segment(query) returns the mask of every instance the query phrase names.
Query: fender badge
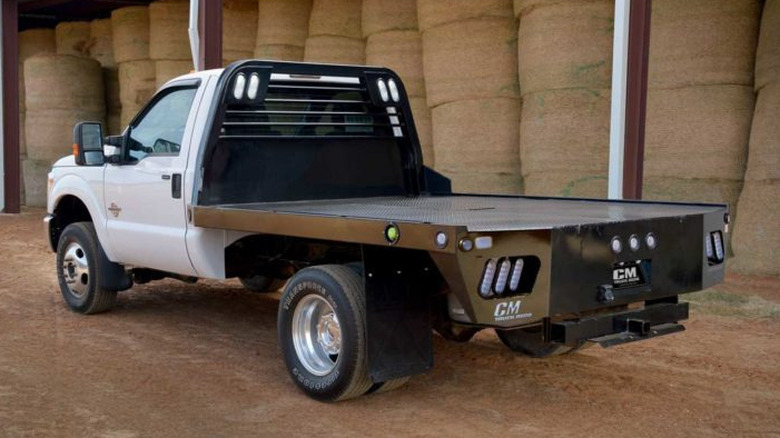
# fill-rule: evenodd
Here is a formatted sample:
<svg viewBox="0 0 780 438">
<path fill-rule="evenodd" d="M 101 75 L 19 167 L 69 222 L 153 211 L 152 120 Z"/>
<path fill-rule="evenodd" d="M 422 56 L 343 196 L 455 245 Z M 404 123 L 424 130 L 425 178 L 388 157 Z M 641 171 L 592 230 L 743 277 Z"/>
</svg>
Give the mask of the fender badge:
<svg viewBox="0 0 780 438">
<path fill-rule="evenodd" d="M 108 209 L 112 214 L 115 218 L 119 215 L 122 209 L 117 206 L 114 202 L 112 202 L 109 207 Z"/>
</svg>

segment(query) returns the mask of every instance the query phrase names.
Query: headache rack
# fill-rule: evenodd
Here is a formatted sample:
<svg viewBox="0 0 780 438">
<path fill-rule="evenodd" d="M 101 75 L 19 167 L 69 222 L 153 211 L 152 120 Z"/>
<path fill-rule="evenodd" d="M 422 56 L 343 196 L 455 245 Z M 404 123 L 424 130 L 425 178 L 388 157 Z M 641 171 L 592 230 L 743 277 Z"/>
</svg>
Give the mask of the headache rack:
<svg viewBox="0 0 780 438">
<path fill-rule="evenodd" d="M 217 91 L 220 101 L 212 116 L 212 130 L 203 157 L 203 182 L 197 201 L 202 204 L 345 198 L 368 196 L 418 195 L 424 182 L 421 152 L 409 104 L 400 77 L 386 68 L 260 61 L 243 61 L 230 65 L 220 77 Z"/>
<path fill-rule="evenodd" d="M 304 139 L 321 137 L 374 138 L 399 138 L 404 136 L 407 125 L 404 112 L 393 106 L 378 106 L 373 103 L 366 83 L 357 77 L 323 77 L 272 73 L 269 77 L 263 100 L 256 98 L 230 99 L 225 110 L 220 139 Z"/>
</svg>

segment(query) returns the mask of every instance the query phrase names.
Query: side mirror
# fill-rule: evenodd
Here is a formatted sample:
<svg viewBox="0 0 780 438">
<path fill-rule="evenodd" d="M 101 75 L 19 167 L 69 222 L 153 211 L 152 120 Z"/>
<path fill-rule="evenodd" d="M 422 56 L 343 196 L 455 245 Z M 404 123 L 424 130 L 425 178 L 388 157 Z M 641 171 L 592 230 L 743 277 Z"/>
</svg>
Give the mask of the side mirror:
<svg viewBox="0 0 780 438">
<path fill-rule="evenodd" d="M 105 138 L 103 147 L 103 151 L 106 161 L 111 164 L 121 164 L 121 156 L 123 140 L 123 136 L 119 135 L 117 136 L 109 136 Z"/>
<path fill-rule="evenodd" d="M 97 166 L 104 165 L 102 125 L 97 122 L 80 122 L 74 126 L 74 139 L 73 152 L 76 164 L 84 166 Z"/>
</svg>

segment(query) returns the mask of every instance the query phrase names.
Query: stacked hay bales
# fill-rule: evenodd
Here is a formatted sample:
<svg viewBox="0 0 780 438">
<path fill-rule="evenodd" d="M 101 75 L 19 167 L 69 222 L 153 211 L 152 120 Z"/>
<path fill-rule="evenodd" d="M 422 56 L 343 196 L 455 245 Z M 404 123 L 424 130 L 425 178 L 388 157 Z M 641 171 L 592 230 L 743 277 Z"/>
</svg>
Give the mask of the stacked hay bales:
<svg viewBox="0 0 780 438">
<path fill-rule="evenodd" d="M 742 186 L 754 103 L 753 70 L 759 13 L 757 0 L 654 0 L 650 47 L 643 196 L 647 199 L 728 203 L 733 211 Z"/>
<path fill-rule="evenodd" d="M 451 178 L 454 190 L 463 192 L 520 193 L 522 189 L 518 145 L 519 125 L 521 106 L 517 75 L 517 22 L 512 11 L 512 0 L 459 1 L 429 0 L 418 4 L 418 15 L 423 45 L 423 60 L 427 104 L 432 110 L 433 147 L 437 170 Z"/>
<path fill-rule="evenodd" d="M 518 67 L 520 88 L 524 97 L 520 131 L 520 151 L 525 190 L 525 194 L 538 195 L 592 197 L 605 197 L 607 184 L 611 87 L 611 63 L 614 5 L 611 0 L 578 1 L 515 0 L 515 11 L 520 20 L 518 35 Z"/>
<path fill-rule="evenodd" d="M 70 153 L 73 139 L 73 126 L 79 121 L 95 121 L 102 122 L 105 114 L 105 98 L 103 90 L 103 77 L 100 64 L 92 59 L 67 55 L 42 55 L 28 58 L 24 64 L 26 86 L 25 97 L 27 107 L 26 128 L 27 151 L 28 157 L 23 166 L 26 197 L 26 204 L 30 206 L 41 206 L 45 205 L 47 179 L 46 174 L 51 164 L 56 160 Z"/>
<path fill-rule="evenodd" d="M 403 80 L 412 110 L 423 154 L 424 164 L 434 167 L 433 141 L 432 137 L 431 114 L 426 102 L 425 85 L 422 62 L 422 39 L 417 27 L 417 12 L 415 0 L 364 0 L 362 11 L 362 25 L 363 35 L 367 38 L 366 47 L 366 63 L 370 65 L 381 65 L 394 70 Z"/>
<path fill-rule="evenodd" d="M 118 66 L 121 111 L 120 126 L 125 127 L 154 93 L 156 81 L 155 64 L 149 57 L 150 22 L 148 6 L 131 6 L 114 10 L 111 17 L 113 48 L 114 59 Z"/>
<path fill-rule="evenodd" d="M 150 57 L 155 63 L 156 88 L 160 87 L 173 78 L 188 73 L 193 70 L 193 65 L 188 32 L 190 2 L 183 0 L 165 0 L 153 2 L 149 6 L 150 34 L 149 39 Z"/>
<path fill-rule="evenodd" d="M 18 52 L 19 60 L 19 99 L 20 121 L 19 127 L 20 139 L 20 160 L 23 162 L 21 168 L 32 166 L 24 164 L 27 159 L 27 152 L 25 134 L 26 105 L 25 98 L 24 61 L 29 58 L 37 55 L 52 54 L 56 53 L 56 42 L 54 29 L 31 29 L 19 32 L 19 48 Z M 21 199 L 24 204 L 26 201 L 25 183 L 21 183 Z M 24 181 L 24 175 L 22 177 Z"/>
<path fill-rule="evenodd" d="M 121 101 L 119 95 L 119 83 L 118 70 L 114 59 L 111 20 L 108 19 L 93 20 L 90 24 L 90 38 L 89 51 L 90 57 L 96 60 L 100 63 L 103 70 L 103 78 L 104 90 L 106 101 L 106 133 L 112 135 L 118 134 L 122 131 L 121 120 Z"/>
<path fill-rule="evenodd" d="M 85 21 L 80 21 L 76 22 L 63 22 L 58 24 L 55 29 L 55 34 L 57 50 L 57 54 L 62 55 L 68 55 L 85 57 L 89 57 L 90 33 L 90 23 Z"/>
<path fill-rule="evenodd" d="M 296 61 L 302 61 L 309 27 L 309 19 L 312 7 L 312 0 L 259 0 L 258 11 L 257 32 L 253 57 L 260 59 Z"/>
<path fill-rule="evenodd" d="M 361 30 L 362 12 L 362 0 L 314 0 L 309 21 L 309 35 L 305 42 L 304 60 L 311 62 L 320 62 L 344 64 L 363 64 L 365 60 L 365 41 Z"/>
<path fill-rule="evenodd" d="M 780 197 L 780 123 L 778 119 L 780 112 L 780 0 L 767 0 L 762 18 L 755 67 L 755 89 L 758 93 L 750 137 L 747 170 L 743 189 L 739 201 L 733 236 L 734 268 L 741 272 L 757 275 L 780 276 L 780 266 L 778 260 L 780 253 L 780 209 L 775 205 Z"/>
<path fill-rule="evenodd" d="M 223 32 L 222 39 L 223 61 L 225 65 L 241 59 L 248 59 L 253 57 L 256 40 L 258 21 L 258 0 L 223 0 Z"/>
</svg>

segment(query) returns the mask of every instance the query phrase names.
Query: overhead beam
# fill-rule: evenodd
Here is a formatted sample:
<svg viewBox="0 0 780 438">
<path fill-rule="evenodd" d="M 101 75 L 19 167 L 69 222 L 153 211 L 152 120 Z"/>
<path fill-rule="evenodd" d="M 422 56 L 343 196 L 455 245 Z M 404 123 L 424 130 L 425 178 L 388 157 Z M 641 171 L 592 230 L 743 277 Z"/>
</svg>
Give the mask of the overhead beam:
<svg viewBox="0 0 780 438">
<path fill-rule="evenodd" d="M 41 9 L 68 3 L 74 2 L 74 0 L 34 0 L 22 3 L 18 5 L 18 13 L 26 13 L 34 11 Z"/>
<path fill-rule="evenodd" d="M 629 19 L 628 62 L 627 67 L 626 96 L 625 141 L 623 163 L 623 199 L 642 199 L 642 194 L 646 112 L 651 14 L 651 8 L 652 0 L 631 0 Z"/>
<path fill-rule="evenodd" d="M 204 69 L 209 69 L 220 68 L 223 62 L 222 59 L 222 0 L 200 0 L 199 23 L 200 55 L 200 59 L 199 66 Z"/>
<path fill-rule="evenodd" d="M 19 76 L 18 69 L 18 5 L 17 0 L 2 0 L 2 125 L 4 185 L 4 213 L 19 213 L 21 204 L 20 187 L 21 183 L 20 156 Z"/>
</svg>

